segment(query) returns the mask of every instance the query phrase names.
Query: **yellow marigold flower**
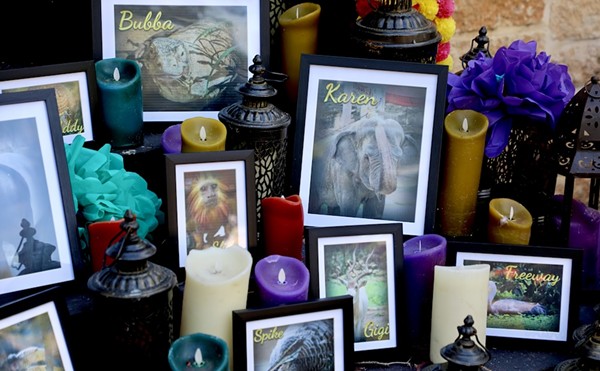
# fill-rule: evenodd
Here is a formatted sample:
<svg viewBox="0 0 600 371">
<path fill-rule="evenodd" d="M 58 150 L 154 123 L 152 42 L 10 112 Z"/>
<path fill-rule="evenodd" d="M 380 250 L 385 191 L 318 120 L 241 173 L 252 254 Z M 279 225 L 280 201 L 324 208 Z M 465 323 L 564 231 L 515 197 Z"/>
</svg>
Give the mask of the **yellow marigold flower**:
<svg viewBox="0 0 600 371">
<path fill-rule="evenodd" d="M 413 0 L 413 7 L 426 17 L 428 20 L 433 21 L 437 14 L 439 10 L 439 5 L 437 0 Z"/>
<path fill-rule="evenodd" d="M 456 25 L 455 21 L 452 16 L 448 18 L 436 18 L 432 21 L 436 24 L 437 29 L 441 36 L 441 43 L 448 42 L 456 32 Z"/>
</svg>

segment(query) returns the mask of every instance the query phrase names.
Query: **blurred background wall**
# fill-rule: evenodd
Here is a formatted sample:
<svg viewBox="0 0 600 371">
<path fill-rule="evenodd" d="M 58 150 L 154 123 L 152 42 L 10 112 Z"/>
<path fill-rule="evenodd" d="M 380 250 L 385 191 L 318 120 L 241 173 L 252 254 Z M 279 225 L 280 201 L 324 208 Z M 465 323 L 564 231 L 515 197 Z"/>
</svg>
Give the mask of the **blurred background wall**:
<svg viewBox="0 0 600 371">
<path fill-rule="evenodd" d="M 456 23 L 456 32 L 451 41 L 451 53 L 454 63 L 452 73 L 462 69 L 459 57 L 469 50 L 472 38 L 476 37 L 481 26 L 486 26 L 490 40 L 490 50 L 492 54 L 501 46 L 508 46 L 513 41 L 519 39 L 528 40 L 536 40 L 538 44 L 538 52 L 544 51 L 551 56 L 551 61 L 567 65 L 576 88 L 580 88 L 594 75 L 600 75 L 600 0 L 524 0 L 511 2 L 491 0 L 455 0 L 455 12 L 453 16 Z"/>
</svg>

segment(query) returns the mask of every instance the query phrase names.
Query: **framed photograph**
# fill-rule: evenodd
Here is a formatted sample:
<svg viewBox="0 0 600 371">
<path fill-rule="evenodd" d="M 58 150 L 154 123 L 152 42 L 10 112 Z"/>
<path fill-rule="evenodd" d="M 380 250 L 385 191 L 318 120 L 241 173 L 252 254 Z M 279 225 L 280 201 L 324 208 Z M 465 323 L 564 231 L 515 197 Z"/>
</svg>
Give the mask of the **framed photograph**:
<svg viewBox="0 0 600 371">
<path fill-rule="evenodd" d="M 317 55 L 303 55 L 301 59 L 299 91 L 294 148 L 293 185 L 298 187 L 298 192 L 303 201 L 306 226 L 331 226 L 402 222 L 406 235 L 421 235 L 434 229 L 434 222 L 447 76 L 447 67 L 443 66 L 403 62 Z"/>
<path fill-rule="evenodd" d="M 488 312 L 486 333 L 489 343 L 517 345 L 521 346 L 541 341 L 548 346 L 554 343 L 559 346 L 571 341 L 571 335 L 578 318 L 578 302 L 577 293 L 580 287 L 580 278 L 582 250 L 574 249 L 517 245 L 504 245 L 481 243 L 471 243 L 448 241 L 448 264 L 459 266 L 478 264 L 490 264 L 490 272 L 488 295 Z"/>
<path fill-rule="evenodd" d="M 136 60 L 141 66 L 143 91 L 144 121 L 180 122 L 187 118 L 201 116 L 217 119 L 218 111 L 242 100 L 237 88 L 248 81 L 248 69 L 256 55 L 261 55 L 265 64 L 269 59 L 269 1 L 254 0 L 93 0 L 93 47 L 95 60 L 115 57 Z"/>
<path fill-rule="evenodd" d="M 0 306 L 0 351 L 1 356 L 0 368 L 4 370 L 62 370 L 69 371 L 74 369 L 69 352 L 67 341 L 63 327 L 63 322 L 68 316 L 66 305 L 60 289 L 56 286 L 37 293 Z"/>
<path fill-rule="evenodd" d="M 402 273 L 403 251 L 403 232 L 401 223 L 387 223 L 387 224 L 338 227 L 305 227 L 306 257 L 311 278 L 310 285 L 310 295 L 319 298 L 332 297 L 349 294 L 353 297 L 353 318 L 354 348 L 357 357 L 375 356 L 385 356 L 398 348 L 400 337 L 398 333 L 399 315 L 396 305 L 400 296 L 400 278 Z"/>
<path fill-rule="evenodd" d="M 249 249 L 255 248 L 257 242 L 254 161 L 254 150 L 236 150 L 234 151 L 223 151 L 171 154 L 166 155 L 166 165 L 169 233 L 172 238 L 177 241 L 179 267 L 185 267 L 185 261 L 190 250 L 207 248 L 211 246 L 225 248 L 236 245 Z"/>
<path fill-rule="evenodd" d="M 236 370 L 261 371 L 284 369 L 277 364 L 284 362 L 302 366 L 303 370 L 354 370 L 352 355 L 352 298 L 347 295 L 341 297 L 321 299 L 300 303 L 262 309 L 233 310 L 233 334 L 234 362 Z"/>
<path fill-rule="evenodd" d="M 43 89 L 54 89 L 58 105 L 60 126 L 65 144 L 70 144 L 76 135 L 82 135 L 86 141 L 94 141 L 94 130 L 93 126 L 97 102 L 95 71 L 93 61 L 83 61 L 70 63 L 5 70 L 0 70 L 0 93 L 4 93 Z"/>
<path fill-rule="evenodd" d="M 73 199 L 54 89 L 44 89 L 0 94 L 0 206 L 0 293 L 5 294 L 74 280 L 82 268 L 82 264 Z"/>
</svg>

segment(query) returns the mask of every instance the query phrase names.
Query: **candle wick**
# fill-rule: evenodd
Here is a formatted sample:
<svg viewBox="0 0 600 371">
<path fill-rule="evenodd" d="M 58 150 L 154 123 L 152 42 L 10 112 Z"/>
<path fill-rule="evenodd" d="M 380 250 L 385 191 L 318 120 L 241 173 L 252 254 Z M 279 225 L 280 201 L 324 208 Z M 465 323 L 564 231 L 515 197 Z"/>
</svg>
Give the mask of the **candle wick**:
<svg viewBox="0 0 600 371">
<path fill-rule="evenodd" d="M 199 136 L 201 141 L 205 141 L 207 140 L 207 136 L 205 127 L 203 125 L 200 129 Z"/>
<path fill-rule="evenodd" d="M 211 273 L 214 274 L 218 274 L 222 272 L 222 268 L 220 262 L 218 261 L 216 261 L 212 267 Z"/>
<path fill-rule="evenodd" d="M 279 271 L 278 276 L 278 284 L 283 285 L 287 285 L 285 272 L 283 268 L 282 267 Z"/>
<path fill-rule="evenodd" d="M 113 77 L 115 81 L 119 81 L 120 79 L 120 73 L 117 67 L 116 66 L 113 72 Z"/>
<path fill-rule="evenodd" d="M 205 362 L 203 359 L 202 353 L 200 349 L 201 348 L 197 348 L 194 355 L 194 359 L 193 364 L 192 362 L 193 367 L 203 367 L 205 363 Z"/>
<path fill-rule="evenodd" d="M 467 118 L 464 118 L 462 124 L 462 131 L 467 132 L 469 132 L 469 127 L 468 123 Z"/>
</svg>

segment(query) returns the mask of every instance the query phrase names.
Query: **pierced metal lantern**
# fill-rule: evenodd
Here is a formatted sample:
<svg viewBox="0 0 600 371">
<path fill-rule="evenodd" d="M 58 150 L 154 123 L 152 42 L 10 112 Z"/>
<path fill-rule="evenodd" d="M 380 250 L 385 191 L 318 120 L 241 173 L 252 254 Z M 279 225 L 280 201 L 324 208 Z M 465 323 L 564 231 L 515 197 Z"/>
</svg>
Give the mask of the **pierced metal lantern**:
<svg viewBox="0 0 600 371">
<path fill-rule="evenodd" d="M 238 90 L 242 95 L 242 101 L 224 108 L 218 113 L 219 120 L 227 127 L 226 150 L 254 149 L 255 159 L 255 175 L 258 222 L 260 218 L 260 200 L 266 197 L 278 197 L 284 194 L 285 172 L 287 160 L 287 129 L 291 122 L 291 116 L 270 103 L 269 99 L 277 95 L 277 90 L 270 85 L 269 81 L 283 81 L 288 77 L 284 74 L 269 72 L 262 64 L 262 58 L 257 54 L 253 60 L 253 64 L 248 69 L 253 74 L 247 83 L 241 86 Z"/>
<path fill-rule="evenodd" d="M 440 370 L 471 371 L 482 370 L 484 365 L 490 360 L 491 355 L 487 348 L 480 343 L 477 334 L 477 330 L 473 327 L 474 321 L 470 314 L 464 320 L 464 325 L 457 327 L 459 335 L 453 343 L 447 345 L 440 350 L 441 356 L 449 362 L 447 364 L 433 365 L 424 368 L 424 371 L 442 371 Z M 471 339 L 475 336 L 475 341 Z"/>
<path fill-rule="evenodd" d="M 112 263 L 92 275 L 88 280 L 88 288 L 95 293 L 95 311 L 101 332 L 100 337 L 115 358 L 119 360 L 121 367 L 125 364 L 132 369 L 156 368 L 160 366 L 169 367 L 166 362 L 168 352 L 173 336 L 173 289 L 177 283 L 176 274 L 169 269 L 148 261 L 157 251 L 156 247 L 136 234 L 139 226 L 131 211 L 127 210 L 120 228 L 126 233 L 121 239 L 106 250 L 106 255 L 112 258 Z"/>
<path fill-rule="evenodd" d="M 590 186 L 588 206 L 598 210 L 600 189 L 600 85 L 598 77 L 593 76 L 580 91 L 576 93 L 564 109 L 557 126 L 557 162 L 558 174 L 565 176 L 565 181 L 562 216 L 560 230 L 564 245 L 568 245 L 574 185 L 575 178 L 590 178 Z"/>
<path fill-rule="evenodd" d="M 354 33 L 351 37 L 351 42 L 355 45 L 358 57 L 396 60 L 428 64 L 434 64 L 438 45 L 442 38 L 434 23 L 412 7 L 412 0 L 381 0 L 376 8 L 376 0 L 369 0 L 369 4 L 375 9 L 365 16 L 356 21 Z"/>
<path fill-rule="evenodd" d="M 487 29 L 484 25 L 479 29 L 478 36 L 472 39 L 470 50 L 466 53 L 461 56 L 460 59 L 461 60 L 463 69 L 467 69 L 469 60 L 474 60 L 481 51 L 486 57 L 492 58 L 492 56 L 489 50 L 489 43 L 490 41 L 487 35 Z"/>
</svg>

